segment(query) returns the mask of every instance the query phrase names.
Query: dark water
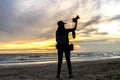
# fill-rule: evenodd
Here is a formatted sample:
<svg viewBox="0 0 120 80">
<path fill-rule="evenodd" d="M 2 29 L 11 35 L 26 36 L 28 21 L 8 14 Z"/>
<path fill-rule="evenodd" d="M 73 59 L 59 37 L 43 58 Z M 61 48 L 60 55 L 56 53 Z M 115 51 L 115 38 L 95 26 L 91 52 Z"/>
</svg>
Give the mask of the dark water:
<svg viewBox="0 0 120 80">
<path fill-rule="evenodd" d="M 34 62 L 44 62 L 53 61 L 57 61 L 57 54 L 55 53 L 41 53 L 43 54 L 39 53 L 41 54 L 37 54 L 33 53 L 35 54 L 0 54 L 0 64 L 4 64 L 19 63 Z M 120 52 L 86 52 L 82 53 L 83 52 L 79 53 L 71 53 L 71 60 L 78 60 L 82 61 L 89 60 L 101 59 L 112 58 L 120 58 Z"/>
</svg>

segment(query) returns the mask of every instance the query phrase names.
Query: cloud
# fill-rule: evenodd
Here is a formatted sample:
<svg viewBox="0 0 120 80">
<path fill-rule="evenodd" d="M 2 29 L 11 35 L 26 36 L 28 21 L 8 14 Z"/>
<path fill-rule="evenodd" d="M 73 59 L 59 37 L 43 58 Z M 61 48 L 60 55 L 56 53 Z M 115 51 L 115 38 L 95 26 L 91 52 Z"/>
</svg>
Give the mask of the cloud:
<svg viewBox="0 0 120 80">
<path fill-rule="evenodd" d="M 1 0 L 0 3 L 0 11 L 1 9 L 0 14 L 0 31 L 5 30 L 7 30 L 8 32 L 9 28 L 11 28 L 10 25 L 12 17 L 14 14 L 15 8 L 14 10 L 15 1 L 14 0 L 8 1 L 10 0 Z"/>
<path fill-rule="evenodd" d="M 87 43 L 93 42 L 97 42 L 97 43 L 101 42 L 105 42 L 109 40 L 107 39 L 100 39 L 96 40 L 90 39 L 92 40 L 85 40 L 79 41 L 84 43 L 88 42 Z"/>
<path fill-rule="evenodd" d="M 0 8 L 2 8 L 0 14 L 0 31 L 1 41 L 17 40 L 28 39 L 41 38 L 45 37 L 46 38 L 49 36 L 53 36 L 54 33 L 56 29 L 56 26 L 57 20 L 64 19 L 62 20 L 69 18 L 70 14 L 70 12 L 72 12 L 74 8 L 71 8 L 76 6 L 76 4 L 74 4 L 75 0 L 74 2 L 66 1 L 46 0 L 38 1 L 40 0 L 33 1 L 35 0 L 23 0 L 19 1 L 15 0 L 8 1 L 10 0 L 5 0 L 0 2 Z"/>
<path fill-rule="evenodd" d="M 120 20 L 120 15 L 116 15 L 110 19 L 108 20 L 111 21 L 116 20 Z"/>
<path fill-rule="evenodd" d="M 87 34 L 91 34 L 89 33 L 96 31 L 98 29 L 88 29 L 90 30 L 86 30 L 81 33 Z"/>
<path fill-rule="evenodd" d="M 114 21 L 119 22 L 120 18 L 120 13 L 119 9 L 120 5 L 120 0 L 1 0 L 0 3 L 0 42 L 8 42 L 8 43 L 12 41 L 12 42 L 17 41 L 26 41 L 39 39 L 39 40 L 43 39 L 47 40 L 49 38 L 55 38 L 55 32 L 57 28 L 57 21 L 62 20 L 69 24 L 65 25 L 68 27 L 72 27 L 70 25 L 74 26 L 74 25 L 71 20 L 73 20 L 71 19 L 77 15 L 81 16 L 80 17 L 79 22 L 77 29 L 77 38 L 76 38 L 81 47 L 88 48 L 89 48 L 91 47 L 96 49 L 99 48 L 104 47 L 105 48 L 110 45 L 104 44 L 104 43 L 108 42 L 108 44 L 111 44 L 109 40 L 113 41 L 112 40 L 116 42 L 115 44 L 119 45 L 119 43 L 115 41 L 114 37 L 113 36 L 109 37 L 107 31 L 100 31 L 100 29 L 99 25 L 106 23 L 106 22 L 109 23 L 112 21 Z M 99 47 L 99 45 L 99 44 L 102 45 Z M 119 36 L 115 36 L 115 38 L 117 37 Z"/>
<path fill-rule="evenodd" d="M 0 33 L 1 38 L 0 40 L 3 41 L 17 40 L 21 39 L 19 40 L 26 39 L 31 39 L 35 38 L 35 35 L 42 32 L 42 29 L 44 29 L 48 27 L 48 25 L 46 24 L 50 24 L 50 20 L 49 23 L 47 23 L 48 21 L 49 16 L 47 16 L 47 13 L 51 13 L 49 11 L 50 8 L 48 7 L 47 9 L 47 3 L 46 3 L 40 7 L 39 7 L 38 3 L 39 3 L 41 2 L 37 0 L 37 2 L 36 2 L 32 0 L 28 0 L 24 1 L 25 0 L 18 1 L 14 0 L 8 1 L 10 0 L 5 0 L 0 2 L 0 8 L 2 8 L 0 14 L 0 31 L 1 35 Z M 29 3 L 29 7 L 28 5 Z M 43 35 L 42 33 L 41 35 Z M 28 4 L 25 4 L 26 3 Z"/>
<path fill-rule="evenodd" d="M 80 30 L 81 30 L 87 27 L 88 26 L 99 23 L 99 21 L 101 18 L 101 16 L 99 15 L 95 17 L 93 17 L 88 21 L 84 23 L 83 24 Z"/>
<path fill-rule="evenodd" d="M 106 32 L 97 32 L 96 35 L 108 35 L 108 33 Z"/>
<path fill-rule="evenodd" d="M 108 33 L 106 32 L 98 32 L 98 29 L 92 28 L 93 29 L 85 30 L 81 33 L 85 34 L 89 34 L 100 35 L 108 35 Z"/>
<path fill-rule="evenodd" d="M 100 21 L 102 17 L 102 16 L 100 13 L 102 5 L 102 1 L 100 0 L 62 0 L 19 0 L 21 1 L 15 0 L 1 0 L 0 3 L 0 10 L 1 8 L 0 15 L 0 34 L 1 38 L 0 41 L 4 41 L 21 40 L 43 38 L 54 37 L 55 31 L 57 27 L 57 24 L 56 24 L 58 20 L 62 20 L 68 23 L 68 24 L 72 22 L 71 19 L 77 15 L 77 14 L 80 15 L 81 19 L 80 20 L 83 24 L 84 25 L 79 24 L 81 25 L 77 26 L 81 28 L 78 30 L 84 30 L 84 34 L 88 34 L 97 30 L 93 28 L 86 30 L 84 29 L 86 28 L 93 25 L 94 24 L 98 24 Z"/>
</svg>

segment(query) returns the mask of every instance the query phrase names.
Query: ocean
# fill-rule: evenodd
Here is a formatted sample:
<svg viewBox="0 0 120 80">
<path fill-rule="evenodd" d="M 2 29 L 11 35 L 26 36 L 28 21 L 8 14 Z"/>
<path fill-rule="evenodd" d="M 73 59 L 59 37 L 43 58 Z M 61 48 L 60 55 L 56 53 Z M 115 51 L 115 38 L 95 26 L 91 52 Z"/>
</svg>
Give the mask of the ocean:
<svg viewBox="0 0 120 80">
<path fill-rule="evenodd" d="M 24 53 L 26 54 L 0 54 L 0 65 L 9 64 L 15 64 L 22 63 L 20 64 L 25 63 L 32 63 L 30 62 L 34 63 L 33 62 L 45 63 L 49 62 L 47 63 L 52 62 L 57 62 L 57 53 L 38 53 L 28 54 Z M 87 61 L 96 60 L 103 59 L 116 58 L 120 58 L 120 52 L 115 52 L 115 51 L 113 52 L 85 52 L 75 53 L 71 53 L 71 60 L 74 61 Z M 65 56 L 63 56 L 64 61 L 65 60 Z"/>
</svg>

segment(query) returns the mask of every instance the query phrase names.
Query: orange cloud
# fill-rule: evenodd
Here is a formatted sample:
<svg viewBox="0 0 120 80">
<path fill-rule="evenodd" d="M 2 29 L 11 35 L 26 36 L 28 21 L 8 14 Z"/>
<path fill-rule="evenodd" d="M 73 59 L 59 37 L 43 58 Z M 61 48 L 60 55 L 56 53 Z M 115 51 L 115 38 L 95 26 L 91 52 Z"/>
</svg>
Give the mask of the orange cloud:
<svg viewBox="0 0 120 80">
<path fill-rule="evenodd" d="M 24 41 L 15 41 L 8 43 L 0 43 L 0 52 L 15 52 L 13 51 L 18 52 L 40 52 L 48 50 L 52 50 L 55 49 L 55 45 L 56 43 L 54 39 L 49 39 L 47 40 L 38 40 Z"/>
<path fill-rule="evenodd" d="M 49 38 L 51 39 L 39 39 L 35 40 L 23 41 L 15 41 L 7 43 L 0 43 L 0 53 L 39 53 L 44 52 L 55 51 L 56 47 L 55 48 L 56 42 L 54 38 Z M 76 44 L 75 43 L 75 48 L 79 48 L 80 46 Z M 75 40 L 71 41 L 73 40 L 70 41 L 73 42 L 77 40 Z"/>
</svg>

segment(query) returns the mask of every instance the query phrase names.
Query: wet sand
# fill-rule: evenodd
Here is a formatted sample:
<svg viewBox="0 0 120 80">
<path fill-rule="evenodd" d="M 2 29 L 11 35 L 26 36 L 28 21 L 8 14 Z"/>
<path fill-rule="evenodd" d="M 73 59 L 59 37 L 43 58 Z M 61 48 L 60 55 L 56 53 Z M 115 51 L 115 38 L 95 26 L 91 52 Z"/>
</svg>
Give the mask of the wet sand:
<svg viewBox="0 0 120 80">
<path fill-rule="evenodd" d="M 117 59 L 106 59 L 102 60 L 86 61 L 72 61 L 73 74 L 74 76 L 72 79 L 68 78 L 67 67 L 65 61 L 62 66 L 61 78 L 59 79 L 56 78 L 56 72 L 57 64 L 56 62 L 43 64 L 35 63 L 34 65 L 33 63 L 29 64 L 10 65 L 0 65 L 0 80 L 120 80 L 120 60 L 119 58 Z"/>
</svg>

